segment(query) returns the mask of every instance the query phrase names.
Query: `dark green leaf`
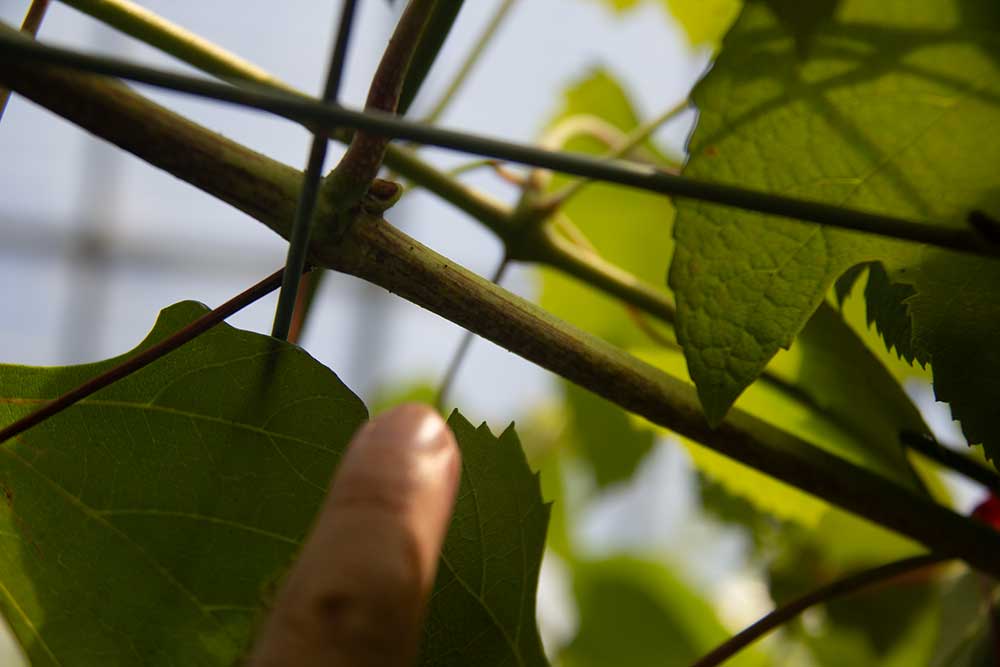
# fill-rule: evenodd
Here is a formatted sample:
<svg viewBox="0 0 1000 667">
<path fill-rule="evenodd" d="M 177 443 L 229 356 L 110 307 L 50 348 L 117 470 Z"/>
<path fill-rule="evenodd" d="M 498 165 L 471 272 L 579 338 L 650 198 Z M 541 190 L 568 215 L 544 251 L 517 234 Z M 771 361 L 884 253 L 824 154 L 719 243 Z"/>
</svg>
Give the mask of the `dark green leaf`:
<svg viewBox="0 0 1000 667">
<path fill-rule="evenodd" d="M 964 434 L 971 443 L 984 443 L 986 456 L 1000 467 L 1000 357 L 1000 262 L 957 256 L 953 253 L 928 249 L 924 255 L 914 282 L 915 294 L 906 301 L 912 319 L 914 349 L 926 351 L 933 369 L 935 394 L 938 399 L 950 403 L 953 417 L 961 422 Z"/>
<path fill-rule="evenodd" d="M 242 654 L 255 618 L 306 532 L 325 493 L 331 473 L 350 436 L 367 417 L 364 406 L 337 377 L 298 347 L 223 325 L 23 434 L 0 448 L 0 574 L 3 590 L 0 607 L 34 665 L 230 665 Z M 114 359 L 94 364 L 60 368 L 0 367 L 5 424 L 118 362 Z M 207 311 L 203 305 L 186 302 L 165 309 L 142 347 L 149 346 Z"/>
<path fill-rule="evenodd" d="M 539 637 L 535 617 L 536 588 L 544 545 L 549 509 L 542 501 L 538 476 L 531 472 L 512 425 L 497 439 L 484 424 L 476 429 L 456 411 L 448 421 L 462 449 L 463 473 L 455 513 L 444 547 L 429 612 L 420 664 L 440 666 L 493 665 L 517 665 L 531 667 L 547 665 Z"/>
<path fill-rule="evenodd" d="M 928 363 L 927 351 L 914 345 L 911 319 L 906 304 L 907 300 L 914 295 L 914 286 L 904 283 L 894 283 L 890 281 L 881 263 L 868 264 L 868 277 L 865 290 L 866 316 L 869 326 L 874 325 L 884 341 L 887 349 L 896 351 L 899 356 L 911 363 L 915 361 L 924 364 Z"/>
</svg>

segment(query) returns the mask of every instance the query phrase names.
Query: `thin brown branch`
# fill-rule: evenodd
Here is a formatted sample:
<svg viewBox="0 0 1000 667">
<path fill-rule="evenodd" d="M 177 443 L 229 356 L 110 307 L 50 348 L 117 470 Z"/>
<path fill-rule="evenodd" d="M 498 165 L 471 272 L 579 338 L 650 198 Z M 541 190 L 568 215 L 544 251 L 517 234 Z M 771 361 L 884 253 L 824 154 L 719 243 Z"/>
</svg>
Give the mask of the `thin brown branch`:
<svg viewBox="0 0 1000 667">
<path fill-rule="evenodd" d="M 317 226 L 310 255 L 313 263 L 355 275 L 383 287 L 474 332 L 624 408 L 758 470 L 920 542 L 940 555 L 958 557 L 989 574 L 1000 575 L 1000 533 L 940 506 L 926 496 L 900 486 L 871 471 L 833 455 L 737 409 L 716 429 L 708 427 L 693 387 L 556 318 L 539 307 L 497 287 L 420 244 L 382 220 L 366 216 L 337 238 L 325 224 Z M 21 93 L 101 137 L 246 212 L 287 238 L 289 224 L 302 173 L 221 137 L 149 101 L 123 86 L 100 78 L 22 64 L 0 65 L 0 78 Z M 335 215 L 328 205 L 324 215 Z"/>
<path fill-rule="evenodd" d="M 883 583 L 905 574 L 941 563 L 947 558 L 931 554 L 907 558 L 857 573 L 831 583 L 784 604 L 721 644 L 696 662 L 690 667 L 714 667 L 721 664 L 752 643 L 771 631 L 791 620 L 810 607 L 846 596 L 876 584 Z"/>
<path fill-rule="evenodd" d="M 173 351 L 220 323 L 228 317 L 277 289 L 281 283 L 283 269 L 278 271 L 156 344 L 135 354 L 121 363 L 47 403 L 41 407 L 0 430 L 0 444 L 43 422 L 109 385 L 132 374 Z"/>
</svg>

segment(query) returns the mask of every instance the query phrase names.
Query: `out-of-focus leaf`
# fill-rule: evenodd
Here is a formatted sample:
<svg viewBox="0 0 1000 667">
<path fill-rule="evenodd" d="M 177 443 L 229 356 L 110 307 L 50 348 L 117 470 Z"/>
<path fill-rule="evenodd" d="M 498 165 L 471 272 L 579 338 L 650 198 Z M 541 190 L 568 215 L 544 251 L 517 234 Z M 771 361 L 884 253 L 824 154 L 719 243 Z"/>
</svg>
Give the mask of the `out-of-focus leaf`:
<svg viewBox="0 0 1000 667">
<path fill-rule="evenodd" d="M 5 500 L 0 505 L 0 608 L 34 665 L 232 665 L 245 650 L 253 622 L 312 522 L 343 448 L 367 414 L 362 402 L 331 372 L 298 347 L 222 324 L 140 371 L 108 387 L 0 447 L 0 486 Z M 87 365 L 56 368 L 0 367 L 5 424 L 119 362 L 121 358 Z M 203 305 L 185 302 L 164 309 L 141 348 L 148 347 L 208 311 Z"/>
<path fill-rule="evenodd" d="M 919 412 L 897 381 L 877 357 L 852 330 L 838 311 L 824 302 L 819 307 L 799 334 L 791 348 L 776 355 L 768 366 L 768 376 L 791 387 L 793 395 L 796 391 L 806 404 L 812 406 L 852 436 L 853 449 L 863 456 L 857 460 L 913 487 L 916 483 L 898 435 L 903 430 L 921 433 L 929 432 Z M 780 424 L 781 416 L 778 412 L 774 418 Z"/>
<path fill-rule="evenodd" d="M 444 544 L 435 588 L 428 614 L 420 664 L 441 666 L 490 665 L 523 665 L 527 667 L 547 665 L 537 629 L 535 611 L 537 581 L 544 545 L 549 509 L 542 501 L 538 476 L 530 470 L 513 426 L 495 438 L 484 423 L 477 429 L 455 411 L 448 422 L 456 436 L 462 452 L 463 472 L 455 513 Z"/>
<path fill-rule="evenodd" d="M 935 603 L 936 582 L 903 581 L 890 583 L 884 587 L 862 591 L 848 598 L 826 604 L 826 621 L 816 635 L 806 635 L 808 644 L 816 661 L 824 667 L 840 667 L 844 665 L 855 667 L 911 667 L 917 665 L 928 665 L 936 643 L 940 612 Z"/>
<path fill-rule="evenodd" d="M 633 8 L 644 1 L 642 0 L 600 0 L 605 4 L 610 6 L 615 11 L 620 13 Z"/>
<path fill-rule="evenodd" d="M 564 211 L 602 256 L 654 285 L 662 284 L 665 261 L 671 251 L 670 228 L 674 209 L 666 198 L 620 187 L 593 183 L 571 200 Z M 623 346 L 643 343 L 649 340 L 629 317 L 621 303 L 554 270 L 542 270 L 540 304 L 556 315 L 610 341 Z M 554 122 L 582 114 L 594 116 L 625 132 L 635 129 L 639 122 L 632 105 L 618 83 L 604 70 L 596 70 L 566 90 L 564 103 Z M 567 145 L 566 149 L 594 154 L 604 154 L 608 147 L 593 139 L 581 137 Z M 566 183 L 568 179 L 556 177 L 553 184 L 554 189 Z M 658 155 L 650 143 L 645 148 L 652 155 Z"/>
<path fill-rule="evenodd" d="M 808 58 L 799 57 L 794 36 L 764 3 L 750 3 L 727 38 L 718 62 L 693 95 L 702 115 L 692 143 L 688 175 L 865 209 L 962 224 L 968 210 L 990 204 L 1000 157 L 1000 144 L 983 142 L 978 128 L 1000 124 L 1000 61 L 997 57 L 1000 6 L 990 0 L 953 0 L 919 4 L 904 0 L 844 0 L 835 18 L 817 29 Z M 775 218 L 697 202 L 684 202 L 675 229 L 677 244 L 669 279 L 678 300 L 678 333 L 709 420 L 716 422 L 781 347 L 789 345 L 838 276 L 857 264 L 881 260 L 891 281 L 929 290 L 924 309 L 916 307 L 918 294 L 906 301 L 913 324 L 913 340 L 944 368 L 935 367 L 938 394 L 972 430 L 973 440 L 989 440 L 987 406 L 996 406 L 1000 359 L 978 343 L 998 331 L 994 308 L 1000 282 L 991 261 Z M 942 301 L 929 292 L 935 284 L 969 288 L 959 297 Z M 944 311 L 948 304 L 961 304 L 961 310 Z"/>
<path fill-rule="evenodd" d="M 577 452 L 592 468 L 598 486 L 602 487 L 629 479 L 643 458 L 652 447 L 654 440 L 653 431 L 635 426 L 625 411 L 611 403 L 587 391 L 568 383 L 563 383 L 563 390 L 569 414 L 569 420 L 565 437 L 573 445 Z"/>
<path fill-rule="evenodd" d="M 400 404 L 411 402 L 417 402 L 432 405 L 436 399 L 437 391 L 432 381 L 415 379 L 409 382 L 397 383 L 390 387 L 381 388 L 367 399 L 370 406 L 372 415 L 377 415 Z"/>
<path fill-rule="evenodd" d="M 661 0 L 667 10 L 678 22 L 685 31 L 691 44 L 695 46 L 706 46 L 717 47 L 719 43 L 737 17 L 743 4 L 743 0 Z"/>
<path fill-rule="evenodd" d="M 579 563 L 574 570 L 574 588 L 580 615 L 579 634 L 559 658 L 568 667 L 606 666 L 637 667 L 690 664 L 730 636 L 719 622 L 711 606 L 676 578 L 662 565 L 627 557 L 620 557 L 602 561 Z M 728 664 L 738 667 L 765 665 L 764 657 L 752 648 L 738 654 Z"/>
<path fill-rule="evenodd" d="M 940 619 L 938 572 L 931 568 L 831 602 L 820 608 L 808 630 L 797 624 L 790 626 L 808 646 L 815 659 L 824 666 L 849 664 L 866 667 L 927 664 L 937 641 L 937 629 Z M 859 517 L 831 507 L 813 531 L 785 531 L 779 546 L 780 556 L 770 564 L 770 584 L 772 596 L 779 604 L 834 580 L 873 567 L 924 552 L 920 545 Z"/>
<path fill-rule="evenodd" d="M 992 629 L 991 614 L 997 611 L 988 609 L 994 583 L 991 587 L 978 573 L 969 571 L 946 585 L 941 602 L 941 625 L 938 634 L 939 640 L 933 659 L 927 663 L 935 667 L 996 667 L 995 646 Z"/>
<path fill-rule="evenodd" d="M 879 473 L 896 482 L 916 489 L 920 487 L 898 445 L 892 421 L 883 414 L 875 413 L 870 423 L 864 423 L 866 409 L 860 408 L 857 416 L 848 415 L 850 404 L 839 404 L 841 390 L 862 400 L 874 400 L 876 407 L 885 404 L 887 399 L 878 394 L 884 382 L 901 392 L 890 377 L 875 376 L 866 383 L 843 385 L 842 366 L 821 367 L 827 360 L 817 354 L 827 336 L 839 334 L 836 320 L 840 316 L 831 309 L 816 322 L 817 330 L 803 352 L 798 344 L 772 361 L 776 378 L 787 377 L 789 385 L 764 378 L 751 386 L 736 401 L 740 408 L 832 453 Z M 824 502 L 699 445 L 685 442 L 696 466 L 721 484 L 730 492 L 747 498 L 759 507 L 783 519 L 793 520 L 808 526 L 816 524 L 829 506 Z M 687 379 L 685 360 L 680 352 L 662 347 L 634 349 L 633 354 L 678 377 Z M 853 347 L 863 347 L 859 340 L 842 347 L 833 339 L 830 356 L 849 359 L 864 352 Z M 871 434 L 884 431 L 891 440 L 872 445 Z M 801 378 L 806 378 L 818 392 L 795 387 Z M 913 409 L 902 395 L 898 413 L 903 415 Z M 922 426 L 919 416 L 913 412 L 914 425 Z M 868 362 L 862 359 L 857 365 L 862 370 Z"/>
</svg>

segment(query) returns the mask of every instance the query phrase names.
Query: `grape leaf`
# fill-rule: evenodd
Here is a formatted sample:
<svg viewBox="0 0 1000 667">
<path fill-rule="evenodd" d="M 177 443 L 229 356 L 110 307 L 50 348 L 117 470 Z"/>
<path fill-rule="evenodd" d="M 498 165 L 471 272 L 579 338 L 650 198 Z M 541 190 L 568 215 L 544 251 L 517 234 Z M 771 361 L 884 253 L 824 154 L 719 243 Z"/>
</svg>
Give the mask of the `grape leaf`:
<svg viewBox="0 0 1000 667">
<path fill-rule="evenodd" d="M 484 424 L 477 429 L 456 411 L 448 421 L 461 447 L 463 463 L 462 478 L 454 517 L 445 542 L 427 620 L 420 664 L 441 666 L 490 665 L 519 665 L 527 667 L 547 665 L 535 621 L 536 590 L 550 508 L 542 502 L 538 475 L 531 472 L 512 425 L 497 439 Z"/>
<path fill-rule="evenodd" d="M 568 667 L 583 667 L 613 665 L 624 667 L 643 667 L 657 665 L 686 665 L 692 663 L 727 638 L 729 634 L 717 619 L 714 608 L 676 578 L 663 565 L 628 557 L 616 557 L 607 560 L 575 563 L 574 568 L 574 590 L 580 613 L 580 628 L 577 636 L 560 656 L 560 662 Z M 765 664 L 762 656 L 752 648 L 736 654 L 727 664 L 746 667 Z"/>
<path fill-rule="evenodd" d="M 808 58 L 801 58 L 793 35 L 765 3 L 749 3 L 726 41 L 720 59 L 693 94 L 702 116 L 691 143 L 689 175 L 871 210 L 961 225 L 969 210 L 990 201 L 996 185 L 995 165 L 1000 163 L 1000 144 L 982 141 L 981 128 L 1000 124 L 999 7 L 988 0 L 953 0 L 917 4 L 906 0 L 843 0 L 834 19 L 816 29 Z M 678 301 L 678 335 L 709 421 L 717 424 L 739 393 L 758 376 L 779 348 L 788 346 L 839 276 L 857 264 L 881 261 L 892 283 L 910 284 L 917 292 L 965 265 L 983 281 L 948 322 L 929 314 L 948 304 L 931 296 L 906 299 L 914 340 L 932 359 L 939 398 L 950 401 L 956 416 L 973 425 L 974 439 L 988 439 L 982 428 L 999 394 L 983 380 L 1000 376 L 995 356 L 974 357 L 983 348 L 972 338 L 997 331 L 991 308 L 998 286 L 988 261 L 889 240 L 695 202 L 682 202 L 675 226 L 676 248 L 668 280 Z"/>
<path fill-rule="evenodd" d="M 298 347 L 222 325 L 138 372 L 106 388 L 0 447 L 0 608 L 34 665 L 230 665 L 241 656 L 262 604 L 294 554 L 324 496 L 330 475 L 352 433 L 367 418 L 364 405 L 337 377 Z M 114 359 L 93 364 L 58 368 L 0 366 L 4 424 L 120 361 Z M 200 303 L 184 302 L 165 309 L 140 349 L 151 345 L 207 311 Z"/>
</svg>

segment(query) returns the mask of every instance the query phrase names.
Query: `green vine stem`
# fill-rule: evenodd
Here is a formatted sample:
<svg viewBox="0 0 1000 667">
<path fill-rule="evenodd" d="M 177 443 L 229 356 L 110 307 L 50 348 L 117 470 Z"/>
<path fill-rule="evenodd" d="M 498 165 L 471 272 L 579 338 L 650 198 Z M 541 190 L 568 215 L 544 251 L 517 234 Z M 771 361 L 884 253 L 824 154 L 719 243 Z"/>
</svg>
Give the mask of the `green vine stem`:
<svg viewBox="0 0 1000 667">
<path fill-rule="evenodd" d="M 961 558 L 986 573 L 1000 576 L 1000 533 L 968 519 L 866 469 L 835 456 L 739 410 L 733 410 L 717 429 L 708 427 L 693 387 L 563 322 L 537 306 L 494 285 L 427 248 L 380 219 L 368 217 L 339 239 L 317 227 L 310 255 L 317 264 L 355 275 L 393 292 L 641 416 L 789 484 L 925 544 L 933 553 Z M 120 84 L 103 78 L 21 63 L 0 67 L 0 78 L 18 92 L 94 134 L 247 213 L 287 238 L 301 173 L 212 132 L 148 100 Z M 321 201 L 318 214 L 331 216 L 335 212 Z"/>
<path fill-rule="evenodd" d="M 50 0 L 32 0 L 21 26 L 21 32 L 27 35 L 36 36 L 50 4 Z M 10 97 L 10 90 L 5 88 L 0 88 L 0 121 L 3 117 Z"/>
<path fill-rule="evenodd" d="M 249 82 L 308 100 L 312 98 L 249 62 L 217 46 L 195 34 L 127 0 L 61 0 L 65 3 L 202 71 L 222 79 L 235 82 Z M 398 146 L 388 145 L 384 162 L 395 171 L 426 188 L 483 223 L 496 233 L 500 233 L 509 210 L 501 203 L 468 187 L 419 158 L 414 151 Z M 345 128 L 330 133 L 331 138 L 344 143 L 350 142 L 353 135 L 351 130 Z"/>
<path fill-rule="evenodd" d="M 384 52 L 371 83 L 365 107 L 366 111 L 378 111 L 395 114 L 407 72 L 435 4 L 435 0 L 410 0 L 404 10 Z M 376 177 L 384 159 L 391 136 L 358 129 L 341 160 L 324 182 L 322 194 L 335 202 L 339 208 L 346 209 L 360 201 Z"/>
</svg>

